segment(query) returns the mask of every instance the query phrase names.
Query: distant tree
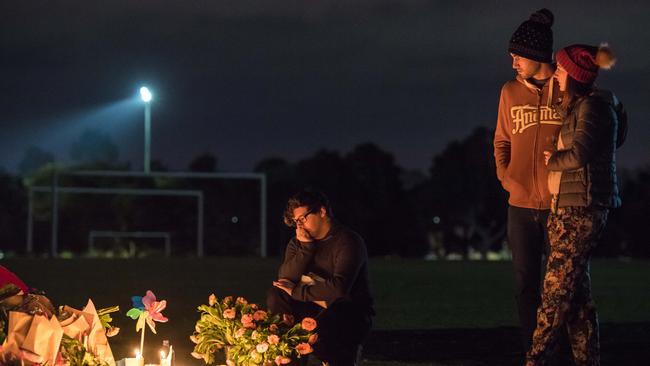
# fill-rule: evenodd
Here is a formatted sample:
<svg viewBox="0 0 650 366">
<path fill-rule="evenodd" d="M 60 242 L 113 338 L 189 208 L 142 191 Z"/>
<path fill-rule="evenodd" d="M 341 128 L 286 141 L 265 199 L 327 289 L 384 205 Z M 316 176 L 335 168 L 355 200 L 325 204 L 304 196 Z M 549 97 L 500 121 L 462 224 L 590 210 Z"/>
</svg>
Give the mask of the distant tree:
<svg viewBox="0 0 650 366">
<path fill-rule="evenodd" d="M 211 153 L 207 152 L 200 155 L 196 157 L 190 162 L 189 167 L 190 171 L 195 172 L 217 172 L 217 158 Z"/>
<path fill-rule="evenodd" d="M 468 137 L 461 141 L 452 142 L 438 155 L 434 158 L 430 171 L 431 178 L 429 189 L 431 196 L 429 203 L 431 208 L 430 217 L 438 216 L 445 232 L 445 241 L 466 254 L 467 247 L 471 245 L 485 255 L 490 247 L 498 245 L 505 234 L 506 197 L 496 177 L 492 143 L 493 132 L 486 127 L 476 127 Z"/>
<path fill-rule="evenodd" d="M 79 138 L 79 139 L 72 143 L 69 153 L 70 158 L 74 161 L 79 162 L 87 162 L 92 163 L 101 162 L 110 163 L 117 162 L 119 155 L 119 151 L 117 146 L 112 140 L 108 134 L 98 130 L 86 129 Z"/>
<path fill-rule="evenodd" d="M 39 170 L 43 166 L 53 162 L 54 158 L 53 154 L 35 146 L 31 146 L 26 149 L 20 163 L 19 162 L 18 171 L 21 176 L 25 177 L 30 175 L 34 173 Z"/>
<path fill-rule="evenodd" d="M 163 162 L 159 160 L 152 160 L 150 163 L 150 168 L 152 172 L 157 172 L 155 171 L 161 172 L 165 172 L 170 170 L 168 166 Z"/>
<path fill-rule="evenodd" d="M 0 170 L 0 203 L 0 235 L 0 249 L 6 251 L 19 251 L 24 248 L 26 227 L 26 201 L 25 192 L 20 178 Z"/>
<path fill-rule="evenodd" d="M 619 255 L 650 258 L 650 241 L 648 237 L 647 228 L 650 221 L 650 164 L 631 172 L 624 173 L 620 187 L 622 200 L 622 207 L 610 211 L 610 215 L 602 244 L 610 246 L 610 248 L 603 248 L 603 254 L 612 255 Z"/>
<path fill-rule="evenodd" d="M 347 220 L 360 231 L 368 243 L 369 251 L 372 255 L 383 255 L 394 254 L 406 256 L 423 255 L 426 248 L 426 239 L 417 228 L 415 213 L 406 198 L 406 194 L 401 180 L 402 170 L 396 163 L 392 154 L 383 150 L 373 143 L 364 143 L 357 146 L 343 158 L 350 176 L 347 178 L 350 204 L 347 212 L 349 216 Z"/>
<path fill-rule="evenodd" d="M 282 220 L 283 214 L 288 197 L 298 189 L 299 185 L 297 181 L 295 167 L 294 165 L 281 158 L 268 158 L 257 163 L 254 169 L 255 172 L 265 174 L 267 185 L 267 221 L 268 219 L 267 231 L 268 254 L 271 256 L 282 256 L 284 248 L 289 239 L 294 235 L 292 231 L 285 227 Z"/>
<path fill-rule="evenodd" d="M 413 213 L 408 204 L 400 178 L 402 169 L 396 164 L 393 156 L 372 143 L 359 144 L 350 152 L 343 157 L 337 152 L 329 150 L 319 150 L 312 156 L 297 163 L 294 169 L 277 161 L 266 162 L 268 172 L 277 176 L 277 172 L 284 170 L 290 176 L 295 174 L 295 182 L 287 181 L 285 185 L 293 190 L 281 189 L 286 193 L 281 202 L 284 206 L 289 195 L 299 189 L 310 187 L 324 191 L 329 197 L 332 203 L 334 216 L 360 233 L 366 240 L 370 255 L 385 255 L 389 254 L 408 255 L 422 254 L 425 240 L 414 239 L 418 230 L 401 230 L 412 223 Z"/>
</svg>

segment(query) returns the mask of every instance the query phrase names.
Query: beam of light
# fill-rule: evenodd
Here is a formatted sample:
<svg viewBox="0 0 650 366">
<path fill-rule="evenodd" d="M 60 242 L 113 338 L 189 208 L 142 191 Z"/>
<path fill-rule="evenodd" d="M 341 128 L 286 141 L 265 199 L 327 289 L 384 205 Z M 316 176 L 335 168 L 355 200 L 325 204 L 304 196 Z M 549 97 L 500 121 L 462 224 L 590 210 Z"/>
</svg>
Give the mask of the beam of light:
<svg viewBox="0 0 650 366">
<path fill-rule="evenodd" d="M 26 149 L 32 146 L 36 146 L 54 154 L 58 162 L 67 161 L 71 145 L 80 137 L 85 130 L 96 130 L 107 133 L 111 136 L 118 147 L 120 160 L 132 160 L 136 161 L 141 154 L 141 139 L 140 135 L 142 127 L 142 102 L 139 97 L 133 96 L 126 99 L 67 112 L 58 111 L 46 117 L 27 121 L 8 121 L 10 128 L 6 131 L 7 137 L 0 146 L 0 167 L 12 172 L 16 172 L 19 164 L 24 155 Z"/>
<path fill-rule="evenodd" d="M 152 94 L 150 90 L 145 86 L 144 86 L 140 88 L 140 93 L 142 101 L 146 102 L 144 103 L 149 103 L 152 99 Z"/>
</svg>

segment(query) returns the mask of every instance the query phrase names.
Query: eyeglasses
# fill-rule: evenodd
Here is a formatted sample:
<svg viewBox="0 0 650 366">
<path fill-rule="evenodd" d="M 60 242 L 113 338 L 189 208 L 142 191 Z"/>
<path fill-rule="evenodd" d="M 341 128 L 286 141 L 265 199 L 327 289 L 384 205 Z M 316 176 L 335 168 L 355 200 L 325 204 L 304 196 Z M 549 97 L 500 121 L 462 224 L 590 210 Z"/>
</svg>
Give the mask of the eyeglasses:
<svg viewBox="0 0 650 366">
<path fill-rule="evenodd" d="M 306 222 L 307 218 L 309 215 L 314 213 L 318 210 L 314 209 L 312 209 L 303 215 L 291 220 L 294 226 L 296 226 L 299 224 L 297 223 L 303 224 Z"/>
</svg>

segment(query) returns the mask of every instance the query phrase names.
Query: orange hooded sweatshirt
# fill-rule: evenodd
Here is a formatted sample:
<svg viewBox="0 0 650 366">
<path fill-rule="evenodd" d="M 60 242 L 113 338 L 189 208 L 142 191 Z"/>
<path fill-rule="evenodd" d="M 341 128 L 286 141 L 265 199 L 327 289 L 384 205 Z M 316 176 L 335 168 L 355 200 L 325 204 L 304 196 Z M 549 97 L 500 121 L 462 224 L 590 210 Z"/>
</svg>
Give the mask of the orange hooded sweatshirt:
<svg viewBox="0 0 650 366">
<path fill-rule="evenodd" d="M 501 90 L 497 122 L 494 139 L 494 154 L 496 162 L 497 176 L 505 190 L 509 192 L 509 205 L 518 207 L 536 209 L 549 209 L 551 199 L 547 183 L 548 172 L 544 162 L 543 150 L 554 150 L 562 119 L 552 106 L 560 102 L 560 93 L 556 82 L 551 78 L 541 89 L 517 76 L 517 78 L 506 82 Z"/>
</svg>

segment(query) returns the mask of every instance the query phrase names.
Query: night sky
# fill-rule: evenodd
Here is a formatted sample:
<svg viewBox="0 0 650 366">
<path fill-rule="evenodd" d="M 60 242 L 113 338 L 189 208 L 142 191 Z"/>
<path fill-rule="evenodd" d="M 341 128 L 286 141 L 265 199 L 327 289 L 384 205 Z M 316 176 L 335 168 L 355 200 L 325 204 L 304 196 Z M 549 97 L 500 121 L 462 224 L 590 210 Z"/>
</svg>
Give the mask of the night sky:
<svg viewBox="0 0 650 366">
<path fill-rule="evenodd" d="M 326 147 L 345 153 L 358 143 L 370 141 L 395 154 L 398 163 L 406 169 L 428 170 L 433 156 L 453 140 L 466 137 L 475 126 L 494 126 L 500 86 L 514 75 L 506 47 L 513 30 L 534 11 L 544 6 L 555 12 L 555 49 L 568 44 L 609 42 L 620 60 L 613 70 L 600 73 L 599 86 L 614 90 L 631 114 L 629 139 L 619 154 L 619 165 L 632 168 L 650 164 L 650 4 L 646 1 L 535 2 L 513 1 L 248 1 L 162 1 L 140 0 L 2 1 L 0 7 L 0 167 L 14 172 L 28 146 L 37 146 L 56 155 L 57 160 L 66 161 L 70 145 L 88 128 L 108 132 L 120 149 L 120 159 L 130 161 L 136 170 L 142 167 L 143 133 L 143 106 L 136 100 L 139 86 L 146 83 L 154 92 L 152 111 L 152 157 L 175 170 L 186 170 L 190 159 L 206 151 L 218 156 L 220 170 L 249 171 L 263 158 L 281 157 L 293 162 Z"/>
</svg>

